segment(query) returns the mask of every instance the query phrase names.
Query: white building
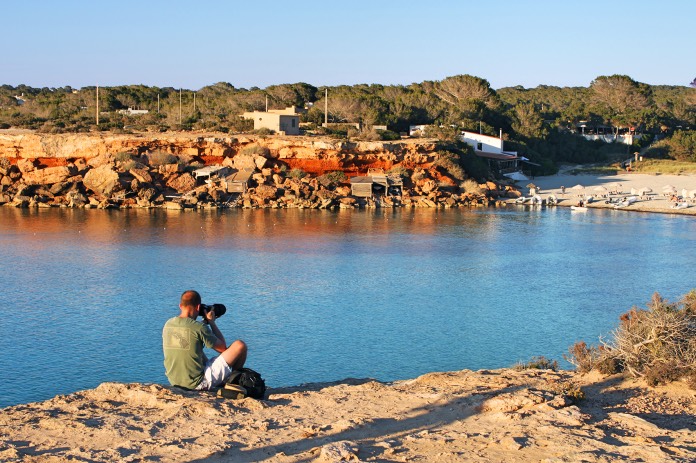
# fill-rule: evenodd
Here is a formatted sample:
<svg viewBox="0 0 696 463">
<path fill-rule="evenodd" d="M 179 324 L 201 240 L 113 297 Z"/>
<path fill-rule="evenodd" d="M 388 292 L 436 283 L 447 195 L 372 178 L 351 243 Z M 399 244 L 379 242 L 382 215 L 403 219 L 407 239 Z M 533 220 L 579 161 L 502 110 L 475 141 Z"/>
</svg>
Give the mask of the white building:
<svg viewBox="0 0 696 463">
<path fill-rule="evenodd" d="M 242 118 L 254 120 L 254 130 L 265 128 L 272 130 L 277 133 L 288 135 L 300 135 L 299 123 L 300 117 L 300 110 L 294 106 L 280 110 L 271 110 L 264 112 L 260 111 L 246 112 L 242 114 Z"/>
</svg>

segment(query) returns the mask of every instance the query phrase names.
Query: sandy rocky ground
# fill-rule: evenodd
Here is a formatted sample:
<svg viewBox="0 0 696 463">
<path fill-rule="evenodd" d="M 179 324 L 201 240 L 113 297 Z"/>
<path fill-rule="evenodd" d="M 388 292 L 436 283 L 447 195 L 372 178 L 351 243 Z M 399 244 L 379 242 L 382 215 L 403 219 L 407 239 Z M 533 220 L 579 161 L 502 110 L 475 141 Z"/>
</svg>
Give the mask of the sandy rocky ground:
<svg viewBox="0 0 696 463">
<path fill-rule="evenodd" d="M 608 199 L 619 198 L 631 196 L 631 190 L 638 191 L 646 187 L 652 190 L 633 204 L 620 210 L 625 211 L 651 212 L 690 215 L 696 215 L 696 202 L 690 200 L 688 209 L 673 209 L 674 202 L 670 202 L 670 196 L 665 194 L 664 187 L 669 185 L 675 188 L 679 196 L 685 189 L 687 193 L 696 190 L 696 175 L 682 175 L 623 173 L 616 175 L 591 175 L 587 174 L 573 175 L 566 173 L 573 167 L 569 167 L 552 176 L 537 177 L 527 182 L 518 182 L 518 187 L 524 195 L 528 195 L 529 191 L 526 185 L 532 183 L 541 188 L 540 196 L 545 199 L 554 194 L 559 200 L 559 206 L 571 206 L 576 204 L 582 196 L 593 196 L 596 200 L 586 206 L 590 208 L 613 208 L 613 205 L 604 203 Z M 619 194 L 612 194 L 596 190 L 600 187 L 605 187 L 610 191 L 618 188 Z M 561 193 L 561 186 L 565 186 L 565 194 Z M 574 189 L 578 184 L 585 189 Z"/>
<path fill-rule="evenodd" d="M 427 374 L 413 380 L 385 383 L 368 380 L 352 380 L 271 390 L 267 400 L 244 399 L 236 401 L 218 398 L 212 393 L 187 392 L 159 385 L 105 383 L 94 389 L 57 397 L 47 401 L 9 407 L 0 411 L 0 462 L 107 462 L 314 462 L 362 461 L 394 462 L 696 462 L 696 393 L 682 383 L 650 389 L 637 380 L 578 374 L 566 371 L 505 369 Z M 586 397 L 576 402 L 572 397 L 580 387 Z"/>
</svg>

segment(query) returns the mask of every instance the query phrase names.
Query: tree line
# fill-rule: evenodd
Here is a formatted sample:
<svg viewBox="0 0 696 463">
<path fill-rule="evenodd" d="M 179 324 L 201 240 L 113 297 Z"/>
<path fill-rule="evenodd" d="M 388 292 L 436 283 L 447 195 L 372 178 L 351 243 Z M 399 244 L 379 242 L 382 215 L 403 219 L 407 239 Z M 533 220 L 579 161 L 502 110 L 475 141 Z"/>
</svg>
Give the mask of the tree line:
<svg viewBox="0 0 696 463">
<path fill-rule="evenodd" d="M 442 129 L 437 135 L 443 138 L 456 136 L 460 129 L 497 136 L 501 129 L 510 142 L 506 146 L 538 162 L 544 171 L 551 170 L 560 162 L 596 162 L 638 150 L 659 139 L 657 154 L 695 162 L 696 89 L 685 86 L 657 86 L 640 83 L 625 75 L 599 76 L 587 87 L 557 87 L 544 85 L 529 89 L 519 86 L 494 90 L 486 79 L 468 75 L 456 75 L 442 80 L 402 85 L 367 84 L 318 87 L 305 83 L 273 85 L 265 88 L 237 88 L 228 83 L 220 82 L 194 91 L 163 87 L 133 85 L 99 88 L 100 124 L 96 125 L 96 87 L 33 88 L 24 85 L 0 87 L 0 128 L 28 128 L 46 132 L 80 132 L 96 130 L 129 131 L 204 130 L 230 132 L 247 132 L 253 129 L 250 122 L 239 117 L 243 112 L 296 106 L 308 108 L 301 120 L 320 131 L 324 116 L 326 93 L 328 89 L 328 117 L 330 122 L 361 123 L 363 132 L 334 130 L 330 135 L 357 137 L 390 137 L 408 131 L 411 125 L 430 124 Z M 637 146 L 629 147 L 588 141 L 573 134 L 580 123 L 590 126 L 609 126 L 615 131 L 626 129 L 643 135 Z M 128 108 L 149 110 L 147 114 L 136 116 L 120 115 L 116 110 Z M 386 125 L 390 131 L 376 133 L 371 126 Z"/>
</svg>

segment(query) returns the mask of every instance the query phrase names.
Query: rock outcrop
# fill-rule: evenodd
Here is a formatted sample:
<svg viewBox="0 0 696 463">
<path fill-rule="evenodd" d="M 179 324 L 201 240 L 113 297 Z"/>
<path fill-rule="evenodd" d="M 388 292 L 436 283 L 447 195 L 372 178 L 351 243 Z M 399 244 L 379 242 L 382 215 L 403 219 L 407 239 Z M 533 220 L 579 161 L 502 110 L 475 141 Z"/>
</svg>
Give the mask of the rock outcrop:
<svg viewBox="0 0 696 463">
<path fill-rule="evenodd" d="M 479 184 L 475 193 L 463 193 L 458 180 L 434 165 L 439 157 L 435 140 L 407 140 L 395 142 L 356 142 L 308 137 L 295 137 L 176 133 L 172 134 L 40 134 L 29 131 L 0 130 L 0 203 L 17 206 L 206 208 L 211 207 L 328 208 L 383 207 L 455 207 L 461 205 L 498 205 L 497 197 L 514 196 L 513 189 L 491 182 Z M 357 175 L 365 175 L 369 169 L 387 171 L 395 166 L 403 179 L 403 188 L 396 194 L 377 194 L 372 197 L 353 197 L 348 178 Z M 224 165 L 232 176 L 196 178 L 192 173 L 202 166 Z M 323 175 L 336 170 L 344 173 L 341 181 Z M 249 178 L 231 187 L 236 172 Z"/>
</svg>

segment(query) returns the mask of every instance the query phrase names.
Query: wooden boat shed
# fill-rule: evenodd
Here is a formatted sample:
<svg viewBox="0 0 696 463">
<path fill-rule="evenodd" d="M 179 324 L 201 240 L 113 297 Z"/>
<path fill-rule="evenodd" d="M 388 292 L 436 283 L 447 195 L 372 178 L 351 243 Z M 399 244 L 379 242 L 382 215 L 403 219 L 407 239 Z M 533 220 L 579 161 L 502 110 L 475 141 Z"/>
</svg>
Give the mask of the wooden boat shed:
<svg viewBox="0 0 696 463">
<path fill-rule="evenodd" d="M 368 176 L 358 176 L 351 178 L 351 195 L 358 197 L 389 196 L 401 196 L 403 188 L 403 181 L 399 175 L 387 175 L 382 172 L 368 172 Z"/>
<path fill-rule="evenodd" d="M 225 182 L 228 193 L 243 193 L 247 190 L 249 181 L 254 171 L 250 170 L 243 169 L 234 173 L 230 175 L 225 178 Z"/>
<path fill-rule="evenodd" d="M 231 168 L 219 165 L 215 165 L 213 166 L 208 166 L 195 170 L 194 173 L 196 180 L 203 178 L 205 181 L 214 177 L 218 177 L 222 178 L 226 176 L 230 171 Z"/>
</svg>

